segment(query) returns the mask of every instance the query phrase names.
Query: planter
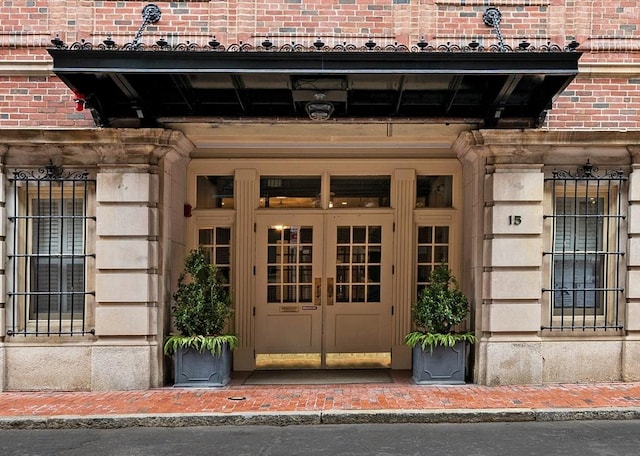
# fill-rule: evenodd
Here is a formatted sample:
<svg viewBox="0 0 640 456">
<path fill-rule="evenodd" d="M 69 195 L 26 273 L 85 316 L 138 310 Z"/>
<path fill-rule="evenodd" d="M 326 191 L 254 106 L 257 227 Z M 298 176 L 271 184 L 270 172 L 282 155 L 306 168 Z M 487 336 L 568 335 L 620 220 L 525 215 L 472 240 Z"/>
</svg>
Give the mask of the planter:
<svg viewBox="0 0 640 456">
<path fill-rule="evenodd" d="M 226 385 L 230 381 L 231 367 L 231 351 L 227 343 L 219 355 L 214 355 L 207 351 L 202 352 L 192 349 L 178 349 L 174 355 L 175 363 L 175 371 L 174 376 L 175 382 L 174 387 L 221 387 Z"/>
<path fill-rule="evenodd" d="M 413 347 L 412 360 L 412 379 L 417 384 L 465 384 L 466 349 L 467 343 L 463 341 L 459 341 L 452 347 L 437 346 L 431 351 L 428 347 L 424 350 L 419 346 Z"/>
</svg>

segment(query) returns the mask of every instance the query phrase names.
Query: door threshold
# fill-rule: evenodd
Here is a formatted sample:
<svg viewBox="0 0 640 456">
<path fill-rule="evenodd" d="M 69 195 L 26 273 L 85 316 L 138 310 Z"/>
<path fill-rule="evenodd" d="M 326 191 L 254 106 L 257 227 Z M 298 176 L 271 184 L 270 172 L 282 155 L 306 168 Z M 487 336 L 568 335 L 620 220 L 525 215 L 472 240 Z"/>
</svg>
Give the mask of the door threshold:
<svg viewBox="0 0 640 456">
<path fill-rule="evenodd" d="M 389 369 L 391 365 L 391 353 L 326 353 L 324 365 L 323 366 L 321 354 L 313 353 L 298 353 L 296 354 L 260 354 L 256 356 L 256 370 L 302 370 L 325 369 L 331 370 L 372 369 Z"/>
</svg>

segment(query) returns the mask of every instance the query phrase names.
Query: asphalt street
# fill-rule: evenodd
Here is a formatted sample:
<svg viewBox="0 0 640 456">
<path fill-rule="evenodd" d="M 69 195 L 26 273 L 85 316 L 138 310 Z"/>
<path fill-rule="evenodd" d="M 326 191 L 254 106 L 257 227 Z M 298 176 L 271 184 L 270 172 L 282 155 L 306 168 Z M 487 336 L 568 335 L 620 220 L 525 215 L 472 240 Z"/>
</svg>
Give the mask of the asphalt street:
<svg viewBox="0 0 640 456">
<path fill-rule="evenodd" d="M 455 424 L 397 424 L 278 426 L 231 426 L 156 428 L 139 427 L 116 429 L 0 430 L 0 454 L 4 456 L 63 455 L 67 456 L 86 455 L 123 456 L 162 455 L 287 456 L 292 455 L 317 456 L 410 456 L 427 455 L 452 456 L 631 456 L 640 454 L 640 420 L 622 421 L 587 421 Z"/>
</svg>

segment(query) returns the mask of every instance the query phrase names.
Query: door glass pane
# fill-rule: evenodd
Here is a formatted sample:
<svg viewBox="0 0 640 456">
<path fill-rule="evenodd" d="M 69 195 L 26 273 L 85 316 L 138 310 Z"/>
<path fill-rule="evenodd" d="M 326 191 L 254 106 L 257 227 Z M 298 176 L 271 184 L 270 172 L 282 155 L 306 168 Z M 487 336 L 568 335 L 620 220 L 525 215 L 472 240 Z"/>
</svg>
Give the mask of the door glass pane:
<svg viewBox="0 0 640 456">
<path fill-rule="evenodd" d="M 366 227 L 353 227 L 353 243 L 364 243 L 366 238 Z"/>
<path fill-rule="evenodd" d="M 353 266 L 352 269 L 352 282 L 360 282 L 364 283 L 365 281 L 365 268 L 362 264 L 357 266 Z"/>
<path fill-rule="evenodd" d="M 369 227 L 369 243 L 372 244 L 380 243 L 381 241 L 381 227 Z"/>
<path fill-rule="evenodd" d="M 312 271 L 313 251 L 312 246 L 313 236 L 313 227 L 283 226 L 273 226 L 268 228 L 267 237 L 268 241 L 267 250 L 267 299 L 269 303 L 285 303 L 312 302 L 312 286 L 313 282 Z"/>
<path fill-rule="evenodd" d="M 336 250 L 336 302 L 350 303 L 380 302 L 381 253 L 382 227 L 375 224 L 375 226 L 341 226 L 336 228 L 338 243 Z"/>
<path fill-rule="evenodd" d="M 337 230 L 337 240 L 338 244 L 346 244 L 350 243 L 350 227 L 338 227 Z"/>
</svg>

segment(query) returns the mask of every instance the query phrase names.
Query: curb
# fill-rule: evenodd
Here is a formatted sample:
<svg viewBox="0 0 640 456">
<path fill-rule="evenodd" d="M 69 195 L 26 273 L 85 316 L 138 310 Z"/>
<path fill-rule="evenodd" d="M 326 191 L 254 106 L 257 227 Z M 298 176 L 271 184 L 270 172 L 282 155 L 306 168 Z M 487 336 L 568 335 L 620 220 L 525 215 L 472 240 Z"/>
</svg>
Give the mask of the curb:
<svg viewBox="0 0 640 456">
<path fill-rule="evenodd" d="M 131 427 L 167 427 L 222 426 L 226 425 L 243 426 L 257 425 L 270 426 L 314 425 L 409 423 L 419 424 L 448 423 L 515 422 L 589 420 L 640 420 L 640 407 L 628 408 L 564 409 L 465 409 L 443 410 L 359 410 L 355 411 L 335 410 L 312 412 L 235 413 L 231 414 L 217 413 L 173 414 L 139 414 L 88 416 L 74 416 L 70 415 L 43 417 L 0 417 L 0 430 L 33 429 L 111 429 Z"/>
</svg>

